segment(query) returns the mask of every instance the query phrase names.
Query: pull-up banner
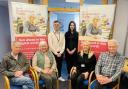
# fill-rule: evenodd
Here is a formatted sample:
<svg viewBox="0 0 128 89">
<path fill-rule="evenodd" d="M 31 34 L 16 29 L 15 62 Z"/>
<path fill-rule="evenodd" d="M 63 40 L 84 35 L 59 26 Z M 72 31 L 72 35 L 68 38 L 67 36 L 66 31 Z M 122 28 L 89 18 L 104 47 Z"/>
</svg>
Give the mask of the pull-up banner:
<svg viewBox="0 0 128 89">
<path fill-rule="evenodd" d="M 91 46 L 91 50 L 95 53 L 96 57 L 98 58 L 101 52 L 104 52 L 108 50 L 107 41 L 108 39 L 112 37 L 112 31 L 113 33 L 112 29 L 114 17 L 115 9 L 115 5 L 84 5 L 80 7 L 80 27 L 79 32 L 81 36 L 79 38 L 78 49 L 79 51 L 83 49 L 82 48 L 84 41 L 86 44 L 86 41 L 90 41 Z"/>
<path fill-rule="evenodd" d="M 101 39 L 109 39 L 112 35 L 112 29 L 114 17 L 115 9 L 115 5 L 84 5 L 80 7 L 80 27 L 79 31 L 82 36 L 90 36 L 94 38 Z"/>
<path fill-rule="evenodd" d="M 32 59 L 31 58 L 36 50 L 38 49 L 38 45 L 40 41 L 45 40 L 47 41 L 47 35 L 46 37 L 47 31 L 47 6 L 45 5 L 39 5 L 23 3 L 15 2 L 10 2 L 9 4 L 10 20 L 11 34 L 11 38 L 13 42 L 15 40 L 23 43 L 22 52 L 26 54 L 28 59 Z"/>
</svg>

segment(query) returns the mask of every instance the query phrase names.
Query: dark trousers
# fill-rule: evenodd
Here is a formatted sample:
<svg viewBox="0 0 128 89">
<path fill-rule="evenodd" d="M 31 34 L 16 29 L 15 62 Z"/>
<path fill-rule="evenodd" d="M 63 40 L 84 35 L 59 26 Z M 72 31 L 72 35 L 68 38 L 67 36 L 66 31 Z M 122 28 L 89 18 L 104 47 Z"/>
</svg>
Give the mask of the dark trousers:
<svg viewBox="0 0 128 89">
<path fill-rule="evenodd" d="M 67 65 L 67 70 L 69 75 L 70 73 L 70 71 L 73 66 L 74 65 L 76 60 L 77 60 L 77 54 L 75 53 L 72 55 L 71 55 L 66 52 L 65 57 Z"/>
<path fill-rule="evenodd" d="M 109 89 L 114 87 L 118 82 L 119 81 L 115 81 L 107 84 L 102 85 L 97 81 L 96 80 L 95 88 L 93 89 Z"/>
<path fill-rule="evenodd" d="M 58 57 L 54 54 L 57 65 L 58 73 L 58 77 L 62 76 L 61 75 L 62 62 L 63 58 L 63 54 L 62 53 L 61 57 Z"/>
<path fill-rule="evenodd" d="M 85 81 L 84 75 L 81 73 L 82 74 L 78 73 L 76 73 L 71 76 L 71 81 L 72 89 L 88 89 L 88 85 L 84 85 L 83 81 Z"/>
<path fill-rule="evenodd" d="M 40 74 L 40 79 L 46 80 L 45 81 L 45 85 L 46 89 L 56 89 L 56 83 L 57 77 L 55 72 L 51 73 L 53 74 L 47 75 L 49 74 L 40 73 L 39 76 Z"/>
</svg>

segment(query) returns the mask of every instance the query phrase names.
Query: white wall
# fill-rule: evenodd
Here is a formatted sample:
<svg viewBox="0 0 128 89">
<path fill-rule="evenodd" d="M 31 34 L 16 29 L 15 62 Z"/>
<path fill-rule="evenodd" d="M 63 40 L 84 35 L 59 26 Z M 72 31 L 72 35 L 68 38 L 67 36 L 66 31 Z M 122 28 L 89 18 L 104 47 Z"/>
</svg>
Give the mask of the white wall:
<svg viewBox="0 0 128 89">
<path fill-rule="evenodd" d="M 10 50 L 10 39 L 11 41 L 10 37 L 11 39 L 10 34 L 9 20 L 8 8 L 6 7 L 0 6 L 0 62 L 2 59 L 4 54 Z"/>
<path fill-rule="evenodd" d="M 124 55 L 125 51 L 125 47 L 126 41 L 125 43 L 126 39 L 127 32 L 128 28 L 127 30 L 128 24 L 128 0 L 118 0 L 116 12 L 115 21 L 114 29 L 113 38 L 114 38 L 118 40 L 120 44 L 119 48 L 119 52 Z"/>
<path fill-rule="evenodd" d="M 128 59 L 128 32 L 127 30 L 127 35 L 125 47 L 126 47 L 125 50 L 125 55 Z"/>
</svg>

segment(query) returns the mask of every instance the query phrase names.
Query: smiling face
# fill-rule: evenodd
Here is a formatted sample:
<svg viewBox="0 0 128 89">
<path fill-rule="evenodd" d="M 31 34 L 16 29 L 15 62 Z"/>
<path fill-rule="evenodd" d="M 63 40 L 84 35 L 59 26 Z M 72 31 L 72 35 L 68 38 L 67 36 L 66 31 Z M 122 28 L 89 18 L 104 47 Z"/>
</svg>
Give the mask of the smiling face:
<svg viewBox="0 0 128 89">
<path fill-rule="evenodd" d="M 17 55 L 21 50 L 22 45 L 21 44 L 20 42 L 12 42 L 12 44 L 11 48 L 14 55 Z"/>
<path fill-rule="evenodd" d="M 57 31 L 61 30 L 60 29 L 60 23 L 57 21 L 55 21 L 53 25 L 54 26 L 54 30 Z"/>
<path fill-rule="evenodd" d="M 109 41 L 108 42 L 108 50 L 110 54 L 115 54 L 117 52 L 118 44 L 116 41 L 112 40 L 111 40 Z"/>
<path fill-rule="evenodd" d="M 91 43 L 87 42 L 83 44 L 83 51 L 85 52 L 89 52 L 90 48 L 90 44 Z"/>
<path fill-rule="evenodd" d="M 48 48 L 48 46 L 47 42 L 46 42 L 43 41 L 39 43 L 39 50 L 44 53 L 47 52 Z"/>
<path fill-rule="evenodd" d="M 74 23 L 71 23 L 70 26 L 71 31 L 74 31 L 75 25 Z"/>
</svg>

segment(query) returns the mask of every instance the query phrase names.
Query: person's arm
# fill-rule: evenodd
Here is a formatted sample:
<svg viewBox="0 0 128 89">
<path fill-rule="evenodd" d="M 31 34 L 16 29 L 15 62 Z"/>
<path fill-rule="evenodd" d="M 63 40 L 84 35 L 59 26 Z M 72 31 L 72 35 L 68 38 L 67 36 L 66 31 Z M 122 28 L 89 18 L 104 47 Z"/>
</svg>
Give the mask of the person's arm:
<svg viewBox="0 0 128 89">
<path fill-rule="evenodd" d="M 101 53 L 96 64 L 95 68 L 95 72 L 96 76 L 99 75 L 100 75 L 100 69 L 102 62 L 102 55 L 104 54 Z"/>
<path fill-rule="evenodd" d="M 62 37 L 61 42 L 61 47 L 62 45 L 60 52 L 60 54 L 64 54 L 63 53 L 65 49 L 65 38 L 63 33 L 61 33 Z"/>
<path fill-rule="evenodd" d="M 77 31 L 75 34 L 75 39 L 74 50 L 73 48 L 74 52 L 78 50 L 78 36 L 79 38 L 78 33 Z"/>
<path fill-rule="evenodd" d="M 88 72 L 91 73 L 91 71 L 95 70 L 96 60 L 96 58 L 94 54 L 93 54 L 90 60 L 90 64 L 91 64 L 89 68 Z"/>
<path fill-rule="evenodd" d="M 8 70 L 8 64 L 7 59 L 8 61 L 9 57 L 5 56 L 2 61 L 1 64 L 1 68 L 0 66 L 1 70 L 1 73 L 8 76 L 9 77 L 13 77 L 15 74 L 15 72 L 12 72 Z"/>
<path fill-rule="evenodd" d="M 70 51 L 68 47 L 69 47 L 69 42 L 68 35 L 69 37 L 68 32 L 66 32 L 65 35 L 65 52 L 66 50 L 69 54 L 70 52 Z"/>
<path fill-rule="evenodd" d="M 58 54 L 54 48 L 53 45 L 54 40 L 53 42 L 53 37 L 52 33 L 49 33 L 48 36 L 48 44 L 51 51 L 56 55 Z"/>
<path fill-rule="evenodd" d="M 42 69 L 41 68 L 37 66 L 37 55 L 36 52 L 32 59 L 32 67 L 38 72 L 42 72 Z"/>
<path fill-rule="evenodd" d="M 68 34 L 67 36 L 68 33 L 66 31 L 65 36 L 65 50 L 69 49 L 68 48 Z"/>
<path fill-rule="evenodd" d="M 56 61 L 54 56 L 51 51 L 51 55 L 53 59 L 51 60 L 53 60 L 53 64 L 52 64 L 51 68 L 53 71 L 57 69 L 56 65 Z"/>
<path fill-rule="evenodd" d="M 121 57 L 118 59 L 120 60 L 117 65 L 117 68 L 115 74 L 111 77 L 112 81 L 116 81 L 114 80 L 118 79 L 119 75 L 120 76 L 122 69 L 124 65 L 124 59 L 125 58 Z"/>
<path fill-rule="evenodd" d="M 29 60 L 27 59 L 25 55 L 21 53 L 21 58 L 24 62 L 23 68 L 20 70 L 24 72 L 23 73 L 28 71 L 30 66 Z"/>
</svg>

